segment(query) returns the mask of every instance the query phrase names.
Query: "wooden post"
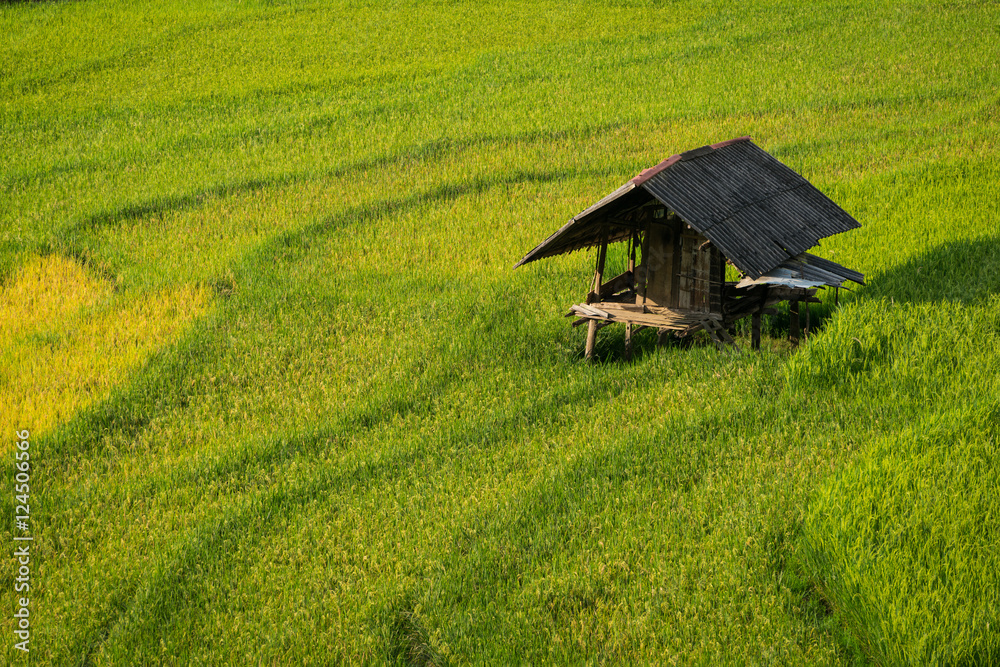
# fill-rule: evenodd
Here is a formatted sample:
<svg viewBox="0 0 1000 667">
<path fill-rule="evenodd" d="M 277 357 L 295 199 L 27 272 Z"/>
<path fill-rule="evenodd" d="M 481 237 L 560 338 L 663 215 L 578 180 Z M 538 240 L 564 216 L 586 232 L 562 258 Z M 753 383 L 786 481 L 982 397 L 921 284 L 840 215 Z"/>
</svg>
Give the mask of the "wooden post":
<svg viewBox="0 0 1000 667">
<path fill-rule="evenodd" d="M 633 273 L 633 278 L 636 262 L 636 245 L 638 234 L 634 229 L 630 234 L 629 253 L 628 270 Z"/>
<path fill-rule="evenodd" d="M 599 251 L 598 262 L 596 276 L 596 290 L 599 296 L 602 282 L 602 278 L 605 266 L 608 241 L 608 228 L 605 226 L 602 230 L 600 250 Z"/>
<path fill-rule="evenodd" d="M 662 347 L 666 345 L 668 340 L 669 334 L 669 329 L 659 329 L 657 337 L 657 346 Z"/>
<path fill-rule="evenodd" d="M 608 227 L 604 226 L 601 231 L 601 245 L 598 253 L 597 264 L 594 280 L 594 291 L 587 296 L 587 303 L 600 302 L 600 296 L 608 242 Z M 598 326 L 598 321 L 591 319 L 588 323 L 588 329 L 585 350 L 585 358 L 589 360 L 593 360 L 596 344 L 596 337 Z"/>
<path fill-rule="evenodd" d="M 756 310 L 752 313 L 751 350 L 759 350 L 760 346 L 761 330 L 761 316 L 764 311 L 767 304 L 769 290 L 766 286 L 760 287 L 760 302 Z"/>
<path fill-rule="evenodd" d="M 636 253 L 636 247 L 637 233 L 634 231 L 630 233 L 629 246 L 628 270 L 632 276 L 632 290 L 635 291 L 636 278 L 635 275 Z M 627 322 L 625 326 L 625 360 L 630 362 L 632 355 L 632 340 L 633 326 L 631 322 Z"/>
<path fill-rule="evenodd" d="M 790 302 L 789 307 L 790 316 L 789 329 L 789 340 L 793 345 L 797 346 L 799 342 L 800 328 L 800 324 L 799 301 L 796 299 Z"/>
<path fill-rule="evenodd" d="M 597 265 L 595 273 L 593 296 L 588 293 L 587 303 L 599 302 L 602 285 L 602 275 L 604 270 L 605 264 L 608 241 L 608 229 L 605 225 L 601 232 L 601 243 L 597 259 Z"/>
<path fill-rule="evenodd" d="M 585 351 L 585 358 L 588 360 L 592 360 L 594 356 L 594 352 L 596 345 L 596 338 L 598 322 L 591 318 L 588 322 L 588 327 Z"/>
<path fill-rule="evenodd" d="M 637 232 L 633 230 L 630 234 L 629 245 L 629 253 L 627 269 L 632 277 L 631 289 L 635 292 L 636 288 L 636 277 L 635 273 L 636 261 L 636 252 Z"/>
<path fill-rule="evenodd" d="M 647 282 L 649 271 L 649 254 L 650 234 L 652 227 L 652 218 L 648 223 L 642 240 L 641 259 L 643 269 L 641 278 L 638 279 L 637 286 L 638 296 L 642 296 L 640 301 L 637 297 L 637 303 L 645 304 L 646 300 Z"/>
<path fill-rule="evenodd" d="M 803 333 L 803 339 L 807 338 L 810 334 L 811 305 L 808 299 L 805 303 L 806 310 L 805 315 L 805 327 Z"/>
</svg>

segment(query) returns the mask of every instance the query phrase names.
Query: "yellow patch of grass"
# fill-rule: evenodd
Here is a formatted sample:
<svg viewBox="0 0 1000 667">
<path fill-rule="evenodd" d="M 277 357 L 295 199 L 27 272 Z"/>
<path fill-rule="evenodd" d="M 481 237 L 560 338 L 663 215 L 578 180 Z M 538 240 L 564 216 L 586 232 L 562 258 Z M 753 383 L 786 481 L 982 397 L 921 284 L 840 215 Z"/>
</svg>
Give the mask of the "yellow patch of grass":
<svg viewBox="0 0 1000 667">
<path fill-rule="evenodd" d="M 210 309 L 210 293 L 206 288 L 190 286 L 170 288 L 128 299 L 116 295 L 110 283 L 89 274 L 84 267 L 64 257 L 50 256 L 31 259 L 0 295 L 0 434 L 11 443 L 14 429 L 28 429 L 35 436 L 68 421 L 77 411 L 105 397 L 158 348 L 176 339 L 189 323 Z"/>
<path fill-rule="evenodd" d="M 113 286 L 106 281 L 93 277 L 78 263 L 66 257 L 51 255 L 44 257 L 34 257 L 18 272 L 16 278 L 0 292 L 0 343 L 8 350 L 11 340 L 28 332 L 35 332 L 48 328 L 73 316 L 84 309 L 91 308 L 108 301 L 113 295 Z"/>
</svg>

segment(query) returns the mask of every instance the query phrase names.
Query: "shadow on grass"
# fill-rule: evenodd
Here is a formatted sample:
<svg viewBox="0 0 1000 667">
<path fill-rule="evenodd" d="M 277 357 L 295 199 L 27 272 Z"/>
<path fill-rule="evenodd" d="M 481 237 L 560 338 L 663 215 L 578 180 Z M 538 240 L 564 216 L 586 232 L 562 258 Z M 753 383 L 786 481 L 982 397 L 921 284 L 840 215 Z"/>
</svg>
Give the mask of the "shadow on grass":
<svg viewBox="0 0 1000 667">
<path fill-rule="evenodd" d="M 1000 292 L 1000 236 L 987 236 L 979 239 L 949 242 L 913 257 L 881 274 L 872 276 L 867 287 L 859 293 L 858 298 L 885 298 L 903 302 L 918 303 L 947 301 L 968 305 Z"/>
<path fill-rule="evenodd" d="M 430 666 L 443 667 L 447 662 L 433 644 L 426 629 L 421 620 L 411 595 L 401 599 L 387 611 L 386 624 L 390 627 L 388 656 L 394 665 L 401 663 L 409 667 L 425 667 Z"/>
<path fill-rule="evenodd" d="M 64 230 L 64 234 L 72 235 L 84 231 L 92 231 L 161 215 L 198 208 L 207 200 L 250 193 L 273 187 L 286 187 L 307 179 L 307 174 L 288 174 L 248 179 L 220 184 L 194 193 L 159 197 L 107 210 L 91 215 Z"/>
<path fill-rule="evenodd" d="M 261 245 L 257 254 L 257 261 L 294 261 L 311 248 L 314 242 L 329 232 L 361 223 L 369 223 L 408 211 L 427 204 L 447 202 L 466 196 L 480 194 L 497 187 L 533 183 L 547 183 L 565 179 L 580 172 L 576 170 L 562 169 L 546 171 L 521 171 L 503 176 L 482 177 L 442 184 L 429 190 L 396 199 L 385 200 L 353 209 L 306 226 L 283 233 Z M 252 267 L 258 262 L 251 262 Z"/>
<path fill-rule="evenodd" d="M 158 197 L 91 214 L 64 229 L 63 234 L 71 237 L 78 233 L 136 221 L 169 213 L 199 208 L 209 199 L 242 195 L 270 188 L 281 188 L 312 180 L 336 178 L 394 165 L 404 167 L 410 163 L 438 159 L 473 148 L 525 143 L 551 142 L 566 139 L 580 139 L 600 134 L 617 128 L 620 124 L 605 124 L 573 131 L 534 131 L 522 133 L 475 136 L 464 139 L 441 139 L 418 144 L 396 152 L 321 171 L 307 171 L 258 177 L 219 184 L 191 193 Z"/>
</svg>

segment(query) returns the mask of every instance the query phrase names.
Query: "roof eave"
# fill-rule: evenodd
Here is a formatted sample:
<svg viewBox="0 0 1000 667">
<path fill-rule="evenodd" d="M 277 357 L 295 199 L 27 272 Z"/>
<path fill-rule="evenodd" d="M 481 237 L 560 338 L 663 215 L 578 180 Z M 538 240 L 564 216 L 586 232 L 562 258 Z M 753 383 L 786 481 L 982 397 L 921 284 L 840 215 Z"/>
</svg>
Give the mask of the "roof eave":
<svg viewBox="0 0 1000 667">
<path fill-rule="evenodd" d="M 572 248 L 550 255 L 543 252 L 552 246 L 560 238 L 580 224 L 587 222 L 597 213 L 606 206 L 618 200 L 634 190 L 636 186 L 632 180 L 628 182 L 572 218 L 555 232 L 530 251 L 519 261 L 514 265 L 515 269 L 530 262 L 550 256 L 588 247 L 588 245 L 583 245 L 577 248 Z"/>
</svg>

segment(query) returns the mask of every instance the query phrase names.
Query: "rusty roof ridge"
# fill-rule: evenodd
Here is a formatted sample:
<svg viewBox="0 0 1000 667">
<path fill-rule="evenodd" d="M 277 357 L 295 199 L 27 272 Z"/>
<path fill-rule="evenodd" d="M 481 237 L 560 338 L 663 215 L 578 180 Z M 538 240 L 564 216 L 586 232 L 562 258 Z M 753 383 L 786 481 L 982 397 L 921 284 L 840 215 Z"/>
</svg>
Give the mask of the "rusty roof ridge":
<svg viewBox="0 0 1000 667">
<path fill-rule="evenodd" d="M 711 148 L 716 149 L 722 148 L 736 143 L 747 141 L 752 142 L 752 137 L 749 135 L 744 135 L 744 136 L 720 142 L 710 145 Z"/>
<path fill-rule="evenodd" d="M 675 154 L 655 166 L 645 169 L 636 176 L 632 178 L 630 182 L 636 186 L 640 186 L 654 176 L 660 173 L 677 162 L 681 160 L 681 154 Z"/>
<path fill-rule="evenodd" d="M 675 154 L 658 164 L 644 170 L 630 180 L 633 183 L 638 187 L 650 179 L 683 159 L 683 156 L 708 148 L 715 150 L 737 143 L 747 141 L 753 141 L 749 134 L 741 137 L 707 145 L 687 151 L 683 153 Z"/>
</svg>

